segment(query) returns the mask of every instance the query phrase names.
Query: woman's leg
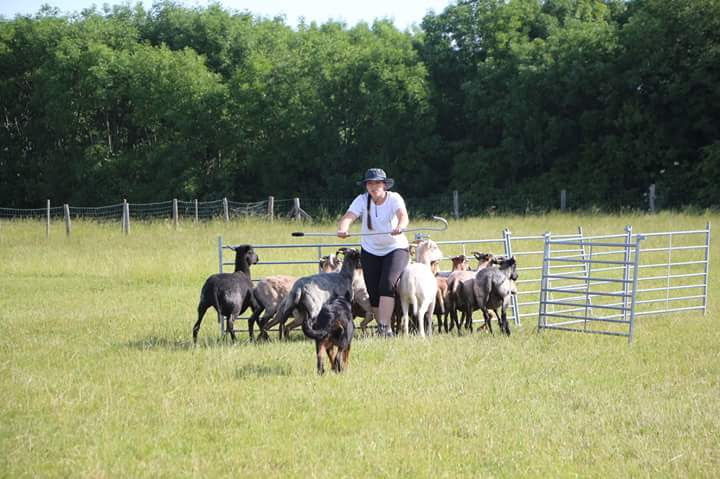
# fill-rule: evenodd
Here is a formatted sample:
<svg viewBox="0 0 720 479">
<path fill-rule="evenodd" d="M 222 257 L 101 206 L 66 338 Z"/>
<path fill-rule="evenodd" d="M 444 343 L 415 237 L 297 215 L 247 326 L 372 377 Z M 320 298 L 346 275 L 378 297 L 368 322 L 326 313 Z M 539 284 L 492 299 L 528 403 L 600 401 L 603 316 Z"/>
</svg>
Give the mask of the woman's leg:
<svg viewBox="0 0 720 479">
<path fill-rule="evenodd" d="M 390 326 L 391 320 L 395 307 L 395 288 L 400 276 L 405 269 L 409 260 L 409 253 L 407 250 L 398 249 L 383 257 L 382 270 L 380 277 L 378 291 L 379 296 L 378 321 L 382 326 L 385 331 L 391 331 Z"/>
</svg>

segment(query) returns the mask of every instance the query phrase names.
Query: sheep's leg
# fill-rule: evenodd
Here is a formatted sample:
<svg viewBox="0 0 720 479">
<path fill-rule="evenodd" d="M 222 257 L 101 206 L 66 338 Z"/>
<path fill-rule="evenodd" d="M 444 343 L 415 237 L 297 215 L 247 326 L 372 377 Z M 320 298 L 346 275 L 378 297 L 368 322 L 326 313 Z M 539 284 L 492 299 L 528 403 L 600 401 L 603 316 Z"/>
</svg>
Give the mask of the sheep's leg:
<svg viewBox="0 0 720 479">
<path fill-rule="evenodd" d="M 324 362 L 325 356 L 326 346 L 324 341 L 316 341 L 316 352 L 317 368 L 317 372 L 320 376 L 324 374 Z"/>
<path fill-rule="evenodd" d="M 251 316 L 248 321 L 248 325 L 249 335 L 250 341 L 254 341 L 254 324 L 257 322 L 262 331 L 262 324 L 260 320 L 259 321 L 260 315 L 264 310 L 264 307 L 260 305 L 253 312 Z"/>
<path fill-rule="evenodd" d="M 473 310 L 472 305 L 466 304 L 465 309 L 465 329 L 469 330 L 470 334 L 473 334 L 473 320 L 472 316 Z"/>
<path fill-rule="evenodd" d="M 427 328 L 428 336 L 432 336 L 433 334 L 433 312 L 435 308 L 435 302 L 434 300 L 428 305 L 428 309 L 426 313 L 427 319 Z"/>
<path fill-rule="evenodd" d="M 286 339 L 289 337 L 289 332 L 293 329 L 302 325 L 302 324 L 305 319 L 305 313 L 302 313 L 297 310 L 293 310 L 293 320 L 287 325 L 283 322 L 284 331 L 284 335 Z"/>
<path fill-rule="evenodd" d="M 425 337 L 425 323 L 426 319 L 425 315 L 426 311 L 423 306 L 422 304 L 417 312 L 418 330 L 418 331 L 421 337 Z"/>
<path fill-rule="evenodd" d="M 507 316 L 506 307 L 503 305 L 501 309 L 501 316 L 497 316 L 502 318 L 502 323 L 501 330 L 508 336 L 510 336 L 510 330 L 508 321 Z M 498 315 L 496 310 L 496 316 Z"/>
<path fill-rule="evenodd" d="M 225 318 L 217 308 L 216 308 L 218 320 L 220 331 L 220 335 L 223 340 L 227 332 L 226 328 L 224 328 Z"/>
<path fill-rule="evenodd" d="M 363 335 L 367 334 L 366 333 L 366 329 L 368 324 L 373 321 L 374 317 L 374 316 L 372 312 L 366 312 L 365 317 L 362 321 L 360 325 Z"/>
<path fill-rule="evenodd" d="M 488 310 L 487 307 L 483 307 L 482 310 L 485 322 L 485 324 L 489 330 L 490 334 L 493 334 L 491 323 L 491 318 Z"/>
<path fill-rule="evenodd" d="M 286 311 L 282 316 L 279 322 L 279 339 L 283 339 L 283 338 L 287 339 L 287 334 L 288 332 L 286 328 L 286 323 L 289 317 L 292 313 L 292 311 Z"/>
<path fill-rule="evenodd" d="M 268 322 L 274 314 L 274 312 L 270 312 L 266 310 L 262 318 L 258 321 L 258 325 L 260 330 L 258 337 L 258 340 L 262 339 L 265 340 L 269 340 L 269 337 L 267 333 L 266 327 Z"/>
<path fill-rule="evenodd" d="M 401 322 L 401 326 L 403 330 L 404 335 L 409 335 L 409 316 L 408 312 L 409 306 L 408 301 L 404 299 L 401 300 L 402 317 Z"/>
<path fill-rule="evenodd" d="M 193 327 L 193 342 L 197 344 L 197 338 L 200 327 L 205 313 L 209 306 L 202 303 L 198 307 L 198 318 L 196 322 Z"/>
<path fill-rule="evenodd" d="M 227 330 L 229 331 L 231 338 L 232 342 L 235 343 L 236 339 L 236 335 L 234 329 L 234 320 L 235 320 L 237 316 L 238 315 L 234 313 L 227 316 Z"/>
<path fill-rule="evenodd" d="M 458 334 L 461 335 L 461 329 L 460 325 L 461 323 L 458 317 L 457 308 L 456 304 L 454 302 L 450 307 L 450 315 L 451 321 L 449 330 L 452 331 L 453 327 L 456 327 L 458 331 Z"/>
</svg>

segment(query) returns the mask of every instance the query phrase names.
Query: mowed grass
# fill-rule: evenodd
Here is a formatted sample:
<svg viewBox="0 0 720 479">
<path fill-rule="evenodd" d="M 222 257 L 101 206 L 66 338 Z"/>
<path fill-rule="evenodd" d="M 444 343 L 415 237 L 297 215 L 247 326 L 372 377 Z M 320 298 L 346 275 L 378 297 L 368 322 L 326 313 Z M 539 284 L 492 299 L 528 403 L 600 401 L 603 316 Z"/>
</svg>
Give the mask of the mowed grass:
<svg viewBox="0 0 720 479">
<path fill-rule="evenodd" d="M 130 236 L 123 236 L 117 223 L 74 222 L 72 238 L 65 238 L 63 224 L 54 222 L 49 241 L 40 221 L 1 222 L 0 227 L 0 477 L 478 477 L 716 477 L 720 468 L 720 355 L 718 253 L 712 256 L 708 312 L 640 317 L 632 346 L 623 338 L 534 330 L 535 320 L 528 320 L 508 338 L 495 335 L 413 337 L 390 340 L 357 337 L 353 345 L 349 372 L 316 376 L 313 344 L 296 335 L 288 342 L 249 344 L 244 333 L 236 346 L 220 341 L 214 312 L 207 312 L 197 348 L 192 346 L 191 335 L 200 288 L 206 276 L 217 271 L 217 235 L 222 234 L 227 243 L 291 243 L 290 231 L 334 231 L 335 225 L 270 224 L 254 220 L 181 225 L 177 232 L 170 223 L 133 224 Z M 560 215 L 500 217 L 452 221 L 447 232 L 432 235 L 436 240 L 496 237 L 507 226 L 514 234 L 571 233 L 581 224 L 587 234 L 620 232 L 626 223 L 639 232 L 702 228 L 707 221 L 720 225 L 718 214 L 688 215 L 666 213 L 658 215 Z M 284 272 L 283 267 L 265 268 L 258 275 Z M 273 256 L 260 250 L 261 260 Z"/>
</svg>

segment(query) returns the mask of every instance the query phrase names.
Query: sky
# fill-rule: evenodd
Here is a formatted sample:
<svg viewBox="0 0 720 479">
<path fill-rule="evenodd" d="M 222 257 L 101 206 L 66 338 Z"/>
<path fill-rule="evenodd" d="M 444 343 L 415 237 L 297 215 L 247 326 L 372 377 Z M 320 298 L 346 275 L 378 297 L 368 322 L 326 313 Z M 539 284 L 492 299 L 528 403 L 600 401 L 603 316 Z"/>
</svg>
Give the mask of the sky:
<svg viewBox="0 0 720 479">
<path fill-rule="evenodd" d="M 323 23 L 329 20 L 344 21 L 351 27 L 361 21 L 370 23 L 377 18 L 388 18 L 393 20 L 396 27 L 403 30 L 415 24 L 419 25 L 422 19 L 430 10 L 439 13 L 456 0 L 309 0 L 305 1 L 293 0 L 219 0 L 220 4 L 227 9 L 242 11 L 247 10 L 256 15 L 270 17 L 285 15 L 287 25 L 297 26 L 300 17 L 304 17 L 307 24 L 313 21 Z M 42 5 L 47 4 L 56 7 L 63 13 L 78 12 L 95 4 L 100 11 L 105 3 L 111 5 L 127 3 L 134 5 L 136 0 L 39 0 L 0 0 L 0 15 L 11 20 L 16 14 L 31 15 L 36 14 Z M 175 0 L 188 7 L 205 7 L 209 4 L 208 0 Z M 142 0 L 143 5 L 149 9 L 154 0 Z"/>
</svg>

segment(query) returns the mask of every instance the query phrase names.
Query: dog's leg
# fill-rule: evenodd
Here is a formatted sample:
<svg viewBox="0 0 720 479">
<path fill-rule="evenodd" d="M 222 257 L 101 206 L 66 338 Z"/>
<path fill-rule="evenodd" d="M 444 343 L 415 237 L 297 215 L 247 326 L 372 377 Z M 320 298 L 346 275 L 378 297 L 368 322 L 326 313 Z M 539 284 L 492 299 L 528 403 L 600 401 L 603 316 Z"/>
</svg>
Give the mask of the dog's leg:
<svg viewBox="0 0 720 479">
<path fill-rule="evenodd" d="M 317 373 L 322 376 L 324 373 L 325 345 L 325 342 L 319 339 L 316 343 L 316 349 L 317 369 Z"/>
<path fill-rule="evenodd" d="M 351 346 L 351 344 L 348 344 L 346 348 L 343 349 L 342 354 L 342 368 L 343 370 L 347 369 L 349 361 L 349 357 Z"/>
<path fill-rule="evenodd" d="M 333 371 L 337 373 L 341 372 L 342 369 L 339 363 L 338 348 L 336 344 L 331 344 L 327 351 L 328 351 L 328 355 L 331 366 Z"/>
</svg>

